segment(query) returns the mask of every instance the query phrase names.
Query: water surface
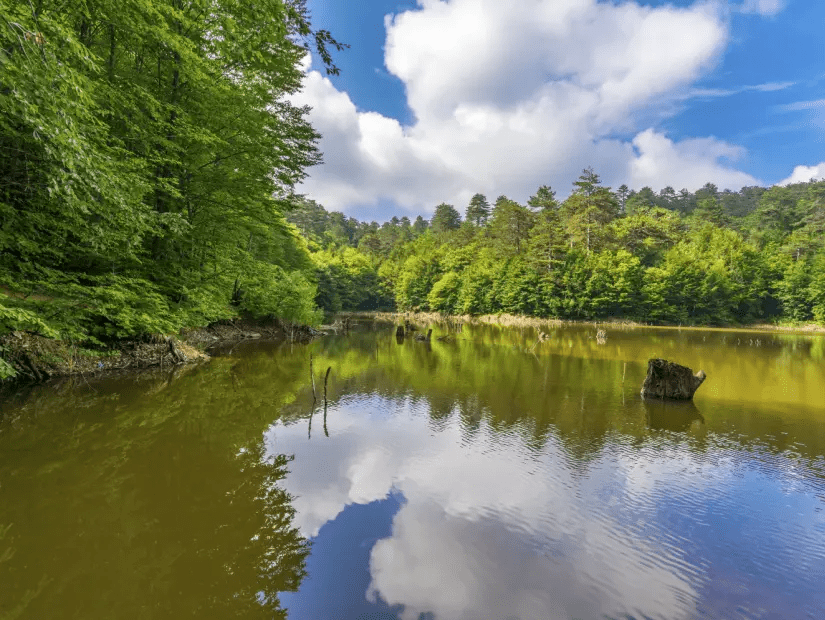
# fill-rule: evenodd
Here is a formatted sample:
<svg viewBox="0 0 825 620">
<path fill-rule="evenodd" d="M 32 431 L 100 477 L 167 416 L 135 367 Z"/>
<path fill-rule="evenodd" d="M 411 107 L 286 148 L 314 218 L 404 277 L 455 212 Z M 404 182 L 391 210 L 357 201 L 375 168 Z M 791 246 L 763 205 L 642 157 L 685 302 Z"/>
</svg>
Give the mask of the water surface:
<svg viewBox="0 0 825 620">
<path fill-rule="evenodd" d="M 397 342 L 389 325 L 365 323 L 349 334 L 328 337 L 306 346 L 244 342 L 203 366 L 95 380 L 79 379 L 23 391 L 0 403 L 0 618 L 112 618 L 469 619 L 820 618 L 825 614 L 825 337 L 713 330 L 635 329 L 609 330 L 606 344 L 598 344 L 593 328 L 557 328 L 541 343 L 532 329 L 465 327 L 452 342 Z M 644 403 L 638 395 L 649 357 L 665 357 L 709 373 L 693 404 Z M 314 404 L 308 366 L 313 355 L 319 401 Z M 332 367 L 324 411 L 322 372 Z M 447 326 L 435 326 L 434 336 L 448 334 Z"/>
</svg>

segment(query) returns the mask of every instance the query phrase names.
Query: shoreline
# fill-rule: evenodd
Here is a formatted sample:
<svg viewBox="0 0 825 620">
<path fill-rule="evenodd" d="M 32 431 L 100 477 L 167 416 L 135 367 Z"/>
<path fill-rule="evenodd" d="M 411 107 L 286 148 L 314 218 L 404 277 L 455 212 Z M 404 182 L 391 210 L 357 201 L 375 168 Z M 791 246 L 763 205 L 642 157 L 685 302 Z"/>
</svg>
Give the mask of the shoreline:
<svg viewBox="0 0 825 620">
<path fill-rule="evenodd" d="M 75 376 L 99 376 L 106 373 L 154 368 L 170 368 L 207 362 L 211 359 L 208 351 L 214 347 L 249 340 L 281 341 L 286 339 L 305 343 L 323 332 L 304 326 L 286 327 L 276 320 L 260 320 L 241 319 L 233 321 L 221 321 L 205 327 L 185 329 L 174 335 L 148 335 L 141 339 L 113 342 L 109 348 L 100 350 L 79 346 L 70 342 L 21 331 L 14 331 L 0 337 L 0 350 L 3 354 L 2 359 L 16 371 L 17 375 L 0 380 L 0 388 L 7 389 L 19 385 L 43 383 L 53 379 Z"/>
<path fill-rule="evenodd" d="M 355 311 L 353 312 L 340 312 L 337 316 L 349 316 L 355 318 L 368 318 L 394 323 L 406 320 L 427 323 L 486 324 L 507 327 L 562 327 L 569 326 L 622 329 L 633 329 L 638 328 L 668 330 L 681 330 L 704 331 L 708 330 L 762 333 L 770 332 L 779 333 L 792 333 L 812 335 L 825 334 L 825 325 L 808 324 L 797 326 L 757 323 L 745 325 L 717 326 L 655 325 L 624 319 L 589 320 L 571 320 L 535 317 L 505 314 L 495 315 L 446 315 L 430 312 L 391 312 Z"/>
<path fill-rule="evenodd" d="M 26 332 L 15 331 L 0 337 L 0 349 L 4 360 L 17 372 L 16 376 L 0 379 L 0 387 L 5 389 L 16 385 L 43 383 L 56 378 L 75 376 L 98 376 L 104 373 L 180 366 L 208 362 L 211 358 L 208 351 L 214 347 L 249 340 L 307 342 L 330 331 L 337 331 L 336 325 L 321 326 L 317 330 L 306 326 L 286 327 L 277 320 L 238 319 L 233 321 L 221 321 L 205 327 L 185 329 L 172 336 L 152 335 L 136 340 L 117 342 L 107 349 L 96 350 Z M 567 320 L 504 314 L 496 315 L 443 315 L 439 313 L 421 312 L 342 311 L 334 315 L 337 320 L 350 318 L 380 321 L 398 325 L 405 320 L 421 323 L 481 324 L 520 328 L 534 328 L 590 327 L 594 328 L 717 331 L 811 335 L 825 335 L 825 326 L 812 324 L 796 326 L 759 323 L 749 325 L 717 327 L 709 326 L 651 325 L 635 321 L 618 319 L 598 321 Z"/>
</svg>

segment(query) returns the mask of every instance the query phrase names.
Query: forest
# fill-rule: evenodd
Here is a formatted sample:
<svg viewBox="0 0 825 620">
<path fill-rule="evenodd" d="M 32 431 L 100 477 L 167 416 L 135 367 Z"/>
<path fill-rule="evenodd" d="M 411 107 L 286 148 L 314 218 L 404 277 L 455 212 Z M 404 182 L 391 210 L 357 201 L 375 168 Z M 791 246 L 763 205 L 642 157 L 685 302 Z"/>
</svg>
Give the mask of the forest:
<svg viewBox="0 0 825 620">
<path fill-rule="evenodd" d="M 603 185 L 597 173 L 589 167 L 575 180 L 567 198 L 559 201 L 553 188 L 542 186 L 523 205 L 502 195 L 491 204 L 485 195 L 475 194 L 461 213 L 453 204 L 438 204 L 431 219 L 396 217 L 384 224 L 359 222 L 307 199 L 287 216 L 308 240 L 319 286 L 316 303 L 328 313 L 342 309 L 391 309 L 474 315 L 503 313 L 580 320 L 623 319 L 659 324 L 734 325 L 760 321 L 778 323 L 825 322 L 825 181 L 770 187 L 745 187 L 738 191 L 722 190 L 710 183 L 695 192 L 667 187 L 657 193 L 648 187 L 632 191 L 624 184 L 615 191 Z"/>
<path fill-rule="evenodd" d="M 276 318 L 288 324 L 315 324 L 336 310 L 426 310 L 449 314 L 506 313 L 574 319 L 623 318 L 655 323 L 738 324 L 754 321 L 825 322 L 825 182 L 721 192 L 710 183 L 696 192 L 605 187 L 594 170 L 587 168 L 560 200 L 552 188 L 543 185 L 524 205 L 501 195 L 491 203 L 479 193 L 466 206 L 438 205 L 431 219 L 396 217 L 382 224 L 359 222 L 294 193 L 309 168 L 320 163 L 319 136 L 307 120 L 308 109 L 289 104 L 289 96 L 302 88 L 302 61 L 311 50 L 330 74 L 338 73 L 331 54 L 345 47 L 326 30 L 313 30 L 304 0 L 77 0 L 0 1 L 0 336 L 23 331 L 99 349 L 149 334 L 166 334 L 235 317 Z M 0 344 L 0 380 L 12 373 Z"/>
<path fill-rule="evenodd" d="M 171 333 L 185 326 L 202 325 L 238 315 L 275 316 L 297 324 L 318 321 L 313 265 L 305 244 L 283 217 L 294 201 L 293 188 L 320 159 L 316 133 L 306 120 L 307 109 L 292 106 L 286 98 L 302 86 L 302 59 L 311 49 L 331 74 L 337 72 L 330 53 L 343 47 L 325 30 L 312 30 L 304 0 L 262 0 L 252 3 L 234 0 L 0 0 L 0 334 L 21 330 L 92 346 L 153 333 Z M 0 379 L 10 371 L 0 356 Z"/>
</svg>

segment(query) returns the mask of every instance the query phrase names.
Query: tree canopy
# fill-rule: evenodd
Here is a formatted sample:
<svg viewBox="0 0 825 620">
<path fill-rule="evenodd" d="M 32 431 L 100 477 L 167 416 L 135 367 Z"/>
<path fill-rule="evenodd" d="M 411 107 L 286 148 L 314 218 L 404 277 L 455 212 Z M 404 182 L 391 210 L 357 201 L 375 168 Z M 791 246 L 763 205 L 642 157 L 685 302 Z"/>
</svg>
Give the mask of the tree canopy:
<svg viewBox="0 0 825 620">
<path fill-rule="evenodd" d="M 99 341 L 204 324 L 242 311 L 304 322 L 315 320 L 312 262 L 304 242 L 283 215 L 297 202 L 291 191 L 310 165 L 320 162 L 316 133 L 306 120 L 307 110 L 290 105 L 286 97 L 300 89 L 303 73 L 299 64 L 311 46 L 333 74 L 331 50 L 342 47 L 327 31 L 313 31 L 303 0 L 263 0 L 251 3 L 228 0 L 92 0 L 81 2 L 0 0 L 0 254 L 0 331 L 23 326 L 73 339 Z"/>
<path fill-rule="evenodd" d="M 657 323 L 708 324 L 739 324 L 754 321 L 825 321 L 825 180 L 769 189 L 746 187 L 735 193 L 708 184 L 695 193 L 666 188 L 657 194 L 650 187 L 635 191 L 623 186 L 614 192 L 603 185 L 593 169 L 586 169 L 574 184 L 572 193 L 560 203 L 550 187 L 542 185 L 524 206 L 503 195 L 497 198 L 488 222 L 474 221 L 459 227 L 456 210 L 445 204 L 439 207 L 431 229 L 421 227 L 404 236 L 400 222 L 389 222 L 379 230 L 397 228 L 397 234 L 384 233 L 388 243 L 366 256 L 375 278 L 359 280 L 373 287 L 370 296 L 357 307 L 478 314 L 502 312 L 574 319 L 626 318 Z M 338 285 L 346 288 L 352 276 L 343 276 Z"/>
</svg>

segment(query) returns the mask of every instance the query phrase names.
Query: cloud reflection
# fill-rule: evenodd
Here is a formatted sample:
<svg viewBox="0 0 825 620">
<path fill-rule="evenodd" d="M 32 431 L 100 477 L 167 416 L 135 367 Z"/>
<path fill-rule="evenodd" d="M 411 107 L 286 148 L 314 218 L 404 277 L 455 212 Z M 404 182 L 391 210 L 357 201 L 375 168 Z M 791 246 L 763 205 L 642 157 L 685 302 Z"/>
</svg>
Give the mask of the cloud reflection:
<svg viewBox="0 0 825 620">
<path fill-rule="evenodd" d="M 607 455 L 584 476 L 571 467 L 562 447 L 551 441 L 541 452 L 531 451 L 519 435 L 493 432 L 484 424 L 470 443 L 454 415 L 436 433 L 430 426 L 426 404 L 374 397 L 341 406 L 330 413 L 330 437 L 307 439 L 304 427 L 273 425 L 266 437 L 268 451 L 297 455 L 284 486 L 295 497 L 296 522 L 304 535 L 315 536 L 323 524 L 335 518 L 350 503 L 364 504 L 384 498 L 394 489 L 406 499 L 394 518 L 391 536 L 378 541 L 371 551 L 369 598 L 403 606 L 402 620 L 416 620 L 421 613 L 433 613 L 438 620 L 460 620 L 480 617 L 531 620 L 586 618 L 634 614 L 673 619 L 695 617 L 697 595 L 691 574 L 682 570 L 676 551 L 623 522 L 622 511 L 609 510 L 617 503 L 649 492 L 653 484 Z M 629 487 L 641 482 L 638 492 Z"/>
</svg>

